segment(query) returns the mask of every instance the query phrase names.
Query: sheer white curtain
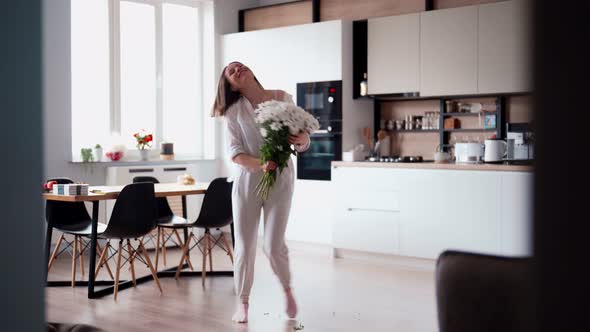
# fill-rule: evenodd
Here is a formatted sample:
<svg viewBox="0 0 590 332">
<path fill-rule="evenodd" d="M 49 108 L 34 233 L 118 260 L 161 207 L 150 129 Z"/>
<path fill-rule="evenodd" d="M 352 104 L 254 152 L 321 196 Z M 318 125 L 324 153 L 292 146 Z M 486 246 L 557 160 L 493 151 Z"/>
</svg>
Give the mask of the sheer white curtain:
<svg viewBox="0 0 590 332">
<path fill-rule="evenodd" d="M 74 160 L 79 160 L 80 148 L 117 143 L 126 144 L 131 160 L 136 152 L 133 134 L 143 129 L 154 134 L 153 148 L 158 149 L 161 141 L 173 142 L 176 156 L 182 158 L 215 158 L 215 122 L 208 117 L 215 93 L 213 7 L 212 1 L 168 0 L 72 0 L 72 156 Z"/>
</svg>

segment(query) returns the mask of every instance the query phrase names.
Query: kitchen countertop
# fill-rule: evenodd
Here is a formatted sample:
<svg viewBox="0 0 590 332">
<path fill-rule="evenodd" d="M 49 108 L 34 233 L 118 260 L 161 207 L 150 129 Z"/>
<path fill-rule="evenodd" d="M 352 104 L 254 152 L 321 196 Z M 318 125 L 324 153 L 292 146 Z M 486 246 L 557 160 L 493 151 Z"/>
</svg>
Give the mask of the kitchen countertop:
<svg viewBox="0 0 590 332">
<path fill-rule="evenodd" d="M 429 169 L 452 170 L 486 171 L 504 171 L 527 172 L 531 172 L 535 169 L 530 165 L 515 165 L 493 164 L 466 164 L 444 163 L 425 162 L 413 163 L 374 162 L 360 161 L 353 162 L 343 161 L 332 161 L 332 167 L 355 167 L 378 168 L 391 168 L 414 169 Z"/>
</svg>

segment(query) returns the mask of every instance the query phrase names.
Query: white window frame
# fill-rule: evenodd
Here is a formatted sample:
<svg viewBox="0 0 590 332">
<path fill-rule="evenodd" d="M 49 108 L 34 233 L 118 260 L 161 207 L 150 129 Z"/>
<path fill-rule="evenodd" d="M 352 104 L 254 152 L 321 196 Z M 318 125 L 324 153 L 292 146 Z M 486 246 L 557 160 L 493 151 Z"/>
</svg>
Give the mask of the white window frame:
<svg viewBox="0 0 590 332">
<path fill-rule="evenodd" d="M 120 11 L 120 2 L 125 1 L 151 5 L 155 8 L 156 51 L 156 125 L 154 132 L 156 139 L 151 154 L 155 157 L 163 138 L 163 123 L 164 119 L 163 90 L 163 4 L 174 4 L 198 8 L 199 44 L 201 51 L 200 71 L 201 75 L 199 97 L 201 101 L 201 120 L 195 130 L 200 133 L 200 139 L 194 144 L 198 144 L 199 155 L 176 154 L 177 159 L 215 159 L 215 149 L 209 149 L 204 145 L 209 144 L 214 145 L 215 126 L 205 124 L 208 113 L 208 106 L 205 101 L 209 100 L 212 96 L 206 96 L 206 84 L 214 84 L 214 78 L 206 76 L 204 63 L 206 58 L 205 52 L 215 52 L 214 47 L 210 50 L 204 45 L 205 33 L 204 25 L 206 13 L 213 16 L 213 0 L 108 0 L 109 32 L 109 57 L 110 75 L 109 80 L 110 104 L 110 136 L 121 136 L 121 78 Z M 140 154 L 134 149 L 128 150 L 126 156 L 136 159 Z M 215 55 L 213 53 L 211 67 L 215 65 Z"/>
</svg>

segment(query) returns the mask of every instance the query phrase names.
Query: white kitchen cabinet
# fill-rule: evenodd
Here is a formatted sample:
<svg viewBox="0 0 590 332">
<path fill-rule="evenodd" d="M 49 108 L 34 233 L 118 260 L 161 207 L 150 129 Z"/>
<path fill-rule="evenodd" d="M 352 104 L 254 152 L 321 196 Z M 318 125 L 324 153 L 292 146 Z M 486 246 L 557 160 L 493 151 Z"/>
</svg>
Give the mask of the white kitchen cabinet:
<svg viewBox="0 0 590 332">
<path fill-rule="evenodd" d="M 525 256 L 532 255 L 532 210 L 533 206 L 532 202 L 533 198 L 532 190 L 533 186 L 533 173 L 515 172 L 513 173 L 504 173 L 501 177 L 501 187 L 499 203 L 500 216 L 499 221 L 501 238 L 500 249 L 500 253 L 504 255 L 515 256 Z"/>
<path fill-rule="evenodd" d="M 477 57 L 478 17 L 478 6 L 467 6 L 463 7 L 425 12 L 420 14 L 420 95 L 427 96 L 470 94 L 477 93 L 478 73 Z"/>
<path fill-rule="evenodd" d="M 531 46 L 531 35 L 529 29 L 530 19 L 525 1 L 515 0 L 480 5 L 478 13 L 478 93 L 522 92 L 531 91 L 529 58 Z"/>
<path fill-rule="evenodd" d="M 384 169 L 375 169 L 368 173 L 366 169 L 348 168 L 332 168 L 333 186 L 333 191 L 335 195 L 333 233 L 333 244 L 335 248 L 348 249 L 389 254 L 399 254 L 399 195 L 400 177 Z"/>
<path fill-rule="evenodd" d="M 389 254 L 399 254 L 399 213 L 390 211 L 366 209 L 361 209 L 347 208 L 349 209 L 339 210 L 336 216 L 338 221 L 335 226 L 338 227 L 338 231 L 334 233 L 334 247 L 370 252 Z"/>
<path fill-rule="evenodd" d="M 334 216 L 333 241 L 335 248 L 349 249 L 422 258 L 435 259 L 445 250 L 459 250 L 480 253 L 511 256 L 531 254 L 531 195 L 532 172 L 518 172 L 373 168 L 333 167 Z"/>
<path fill-rule="evenodd" d="M 499 185 L 497 172 L 421 170 L 413 170 L 408 172 L 404 186 L 403 200 L 401 210 L 400 251 L 402 255 L 434 259 L 445 250 L 451 249 L 485 253 L 499 253 L 497 219 L 498 211 L 495 203 Z"/>
<path fill-rule="evenodd" d="M 368 57 L 367 61 L 368 93 L 373 94 L 416 92 L 420 90 L 419 78 L 420 74 L 420 14 L 405 15 L 368 19 Z"/>
</svg>

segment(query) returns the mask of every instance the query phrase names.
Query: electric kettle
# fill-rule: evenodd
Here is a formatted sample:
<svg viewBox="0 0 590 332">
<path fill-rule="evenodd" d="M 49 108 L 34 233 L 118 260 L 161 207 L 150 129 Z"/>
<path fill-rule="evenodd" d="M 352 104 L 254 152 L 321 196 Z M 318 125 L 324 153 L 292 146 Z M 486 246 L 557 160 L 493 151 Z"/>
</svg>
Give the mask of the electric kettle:
<svg viewBox="0 0 590 332">
<path fill-rule="evenodd" d="M 505 141 L 498 139 L 487 139 L 484 143 L 484 162 L 488 163 L 491 162 L 501 162 L 507 153 L 507 144 Z"/>
</svg>

